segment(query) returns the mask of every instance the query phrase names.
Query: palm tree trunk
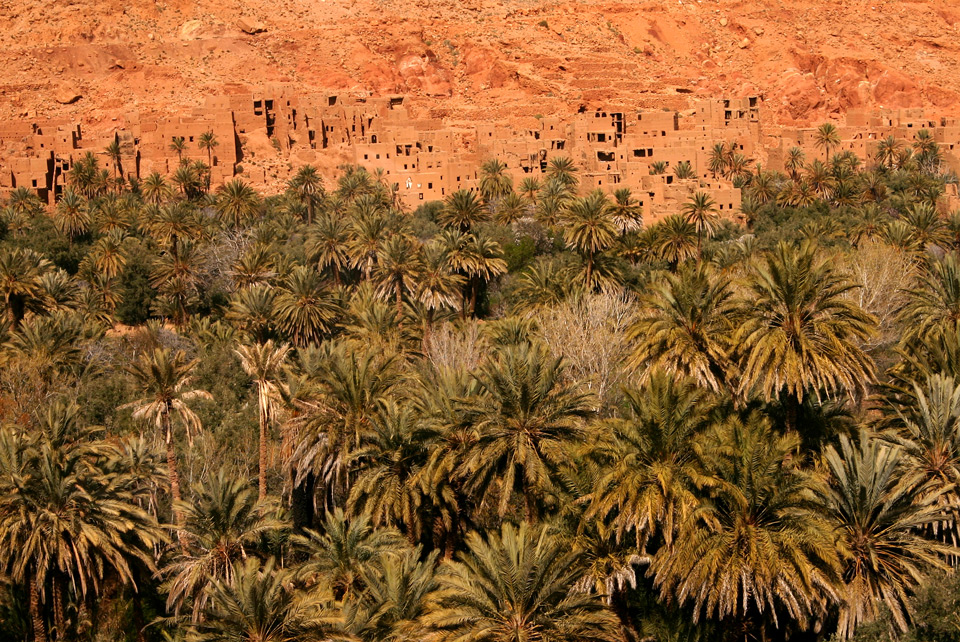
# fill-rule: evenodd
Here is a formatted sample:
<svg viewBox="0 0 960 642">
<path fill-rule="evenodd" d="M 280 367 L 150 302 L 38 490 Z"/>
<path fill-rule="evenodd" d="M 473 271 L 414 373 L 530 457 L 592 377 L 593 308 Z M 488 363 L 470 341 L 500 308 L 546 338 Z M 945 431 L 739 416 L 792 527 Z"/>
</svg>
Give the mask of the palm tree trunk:
<svg viewBox="0 0 960 642">
<path fill-rule="evenodd" d="M 31 574 L 29 584 L 29 609 L 32 622 L 34 637 L 35 642 L 49 642 L 41 609 L 40 593 L 35 574 Z"/>
<path fill-rule="evenodd" d="M 169 414 L 165 412 L 162 417 L 162 421 L 164 425 L 164 433 L 166 441 L 166 453 L 168 472 L 172 502 L 172 512 L 176 526 L 182 526 L 182 517 L 179 510 L 178 505 L 181 500 L 180 482 L 178 471 L 176 454 Z"/>
<path fill-rule="evenodd" d="M 588 290 L 592 290 L 591 283 L 592 283 L 593 261 L 593 255 L 588 253 L 587 257 L 586 272 L 586 286 Z"/>
<path fill-rule="evenodd" d="M 60 640 L 65 638 L 66 630 L 66 622 L 65 620 L 61 578 L 53 573 L 52 582 L 52 598 L 54 614 L 54 620 L 56 635 L 56 639 Z"/>
<path fill-rule="evenodd" d="M 259 438 L 259 500 L 262 501 L 266 498 L 267 490 L 267 481 L 266 477 L 267 465 L 267 426 L 268 420 L 266 404 L 266 399 L 263 398 L 263 383 L 258 386 L 260 396 L 259 405 L 259 427 L 260 431 Z"/>
<path fill-rule="evenodd" d="M 396 304 L 398 319 L 399 322 L 402 318 L 403 314 L 402 299 L 402 289 L 400 285 L 401 284 L 397 284 L 395 289 L 396 299 Z"/>
</svg>

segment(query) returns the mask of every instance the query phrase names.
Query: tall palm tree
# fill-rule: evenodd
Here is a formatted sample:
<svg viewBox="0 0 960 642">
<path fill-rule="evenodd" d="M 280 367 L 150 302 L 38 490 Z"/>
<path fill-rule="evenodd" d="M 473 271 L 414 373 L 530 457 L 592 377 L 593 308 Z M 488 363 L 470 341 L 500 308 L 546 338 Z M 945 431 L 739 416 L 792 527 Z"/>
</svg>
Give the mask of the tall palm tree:
<svg viewBox="0 0 960 642">
<path fill-rule="evenodd" d="M 52 265 L 39 254 L 29 249 L 12 248 L 0 250 L 0 292 L 7 314 L 11 329 L 16 331 L 28 311 L 42 311 L 44 299 L 41 279 L 43 275 L 52 269 Z"/>
<path fill-rule="evenodd" d="M 614 223 L 620 231 L 621 236 L 641 229 L 643 224 L 642 212 L 642 208 L 639 203 L 633 196 L 630 188 L 619 188 L 614 193 L 613 211 L 612 214 Z"/>
<path fill-rule="evenodd" d="M 896 166 L 899 153 L 903 146 L 902 142 L 891 135 L 878 142 L 875 154 L 875 159 L 880 166 L 887 169 L 892 169 Z"/>
<path fill-rule="evenodd" d="M 292 536 L 291 540 L 296 550 L 307 558 L 297 570 L 297 576 L 309 586 L 316 585 L 329 587 L 336 600 L 348 599 L 362 592 L 364 588 L 363 577 L 368 570 L 382 558 L 391 553 L 402 551 L 406 546 L 406 542 L 400 533 L 390 528 L 373 528 L 369 516 L 361 514 L 349 519 L 340 508 L 326 514 L 320 531 L 307 530 L 305 534 Z"/>
<path fill-rule="evenodd" d="M 268 339 L 277 323 L 276 314 L 276 303 L 277 289 L 266 285 L 256 285 L 239 289 L 231 298 L 230 307 L 225 318 L 234 324 L 242 332 L 248 335 L 258 343 L 265 343 Z"/>
<path fill-rule="evenodd" d="M 90 227 L 91 220 L 87 203 L 79 194 L 68 188 L 63 194 L 54 211 L 54 223 L 58 231 L 72 241 L 88 232 Z"/>
<path fill-rule="evenodd" d="M 942 259 L 929 261 L 916 286 L 906 291 L 908 301 L 899 315 L 904 324 L 906 338 L 916 337 L 928 341 L 934 340 L 950 330 L 960 319 L 960 259 L 953 253 L 945 255 Z"/>
<path fill-rule="evenodd" d="M 819 148 L 824 150 L 824 158 L 829 160 L 831 148 L 837 148 L 840 144 L 840 137 L 838 129 L 834 124 L 828 122 L 820 125 L 817 129 L 814 135 L 814 144 Z"/>
<path fill-rule="evenodd" d="M 507 165 L 498 159 L 494 158 L 483 163 L 480 168 L 479 190 L 486 204 L 492 204 L 503 198 L 508 194 L 512 192 L 513 186 L 512 178 L 506 173 Z"/>
<path fill-rule="evenodd" d="M 555 157 L 550 160 L 548 164 L 547 173 L 548 181 L 555 183 L 572 192 L 576 190 L 579 181 L 576 175 L 578 170 L 572 160 L 566 157 Z"/>
<path fill-rule="evenodd" d="M 660 548 L 649 569 L 663 599 L 675 598 L 682 603 L 692 603 L 695 622 L 704 617 L 744 622 L 759 617 L 751 626 L 762 631 L 771 624 L 777 628 L 785 615 L 802 625 L 812 617 L 820 616 L 824 604 L 837 600 L 832 588 L 839 566 L 830 525 L 814 501 L 815 482 L 802 468 L 797 453 L 799 438 L 793 434 L 777 436 L 757 413 L 744 420 L 734 415 L 705 435 L 696 448 L 702 469 L 696 480 L 704 499 L 685 523 L 673 546 Z"/>
<path fill-rule="evenodd" d="M 488 219 L 489 213 L 474 193 L 466 190 L 458 190 L 448 197 L 437 217 L 439 223 L 444 227 L 458 229 L 464 233 L 470 231 L 475 225 Z"/>
<path fill-rule="evenodd" d="M 787 151 L 787 157 L 785 161 L 785 168 L 791 179 L 795 181 L 799 180 L 800 174 L 805 165 L 805 155 L 801 148 L 793 147 Z"/>
<path fill-rule="evenodd" d="M 863 432 L 857 442 L 841 435 L 839 450 L 830 445 L 823 458 L 830 474 L 829 485 L 822 498 L 839 537 L 843 561 L 844 600 L 839 623 L 840 632 L 849 637 L 860 623 L 877 619 L 879 604 L 884 604 L 901 630 L 906 631 L 908 623 L 907 596 L 923 581 L 923 575 L 933 570 L 946 568 L 944 556 L 958 553 L 956 549 L 926 538 L 921 534 L 925 528 L 943 519 L 942 505 L 937 501 L 943 490 L 930 493 L 923 470 L 904 466 L 905 454 L 899 449 L 883 443 Z"/>
<path fill-rule="evenodd" d="M 168 200 L 173 196 L 173 191 L 164 176 L 157 172 L 152 172 L 143 181 L 140 188 L 145 202 L 150 203 L 155 205 L 159 205 Z"/>
<path fill-rule="evenodd" d="M 437 311 L 445 309 L 461 309 L 461 290 L 465 281 L 462 275 L 455 273 L 450 258 L 450 253 L 442 243 L 434 241 L 422 246 L 421 259 L 422 270 L 418 278 L 417 300 L 425 308 L 423 341 L 425 348 L 429 347 L 433 321 Z"/>
<path fill-rule="evenodd" d="M 198 141 L 198 148 L 207 150 L 208 160 L 208 166 L 212 168 L 214 164 L 212 158 L 213 150 L 219 145 L 219 141 L 211 129 L 200 134 Z M 210 186 L 209 181 L 209 173 L 208 178 L 207 189 L 209 190 Z"/>
<path fill-rule="evenodd" d="M 699 236 L 696 226 L 684 216 L 678 215 L 670 215 L 661 221 L 654 227 L 655 233 L 656 250 L 659 257 L 666 261 L 675 269 L 679 263 L 686 261 L 698 255 Z"/>
<path fill-rule="evenodd" d="M 476 316 L 477 300 L 489 282 L 507 272 L 507 264 L 503 257 L 503 251 L 499 243 L 484 231 L 479 229 L 467 236 L 463 248 L 463 254 L 466 259 L 463 263 L 462 270 L 468 279 L 466 287 L 469 291 L 469 297 L 465 302 L 464 311 Z"/>
<path fill-rule="evenodd" d="M 702 240 L 705 233 L 709 239 L 718 225 L 719 218 L 715 201 L 707 194 L 703 192 L 696 192 L 682 208 L 683 213 L 689 223 L 695 227 L 697 234 L 697 254 L 702 260 Z"/>
<path fill-rule="evenodd" d="M 369 515 L 375 527 L 386 526 L 403 530 L 412 542 L 416 542 L 423 533 L 422 512 L 423 497 L 418 474 L 429 458 L 428 450 L 432 431 L 421 424 L 410 406 L 402 407 L 392 400 L 385 400 L 371 420 L 370 430 L 361 439 L 360 446 L 349 455 L 358 469 L 356 480 L 352 486 L 348 500 L 349 511 L 355 515 Z"/>
<path fill-rule="evenodd" d="M 526 198 L 515 192 L 511 191 L 498 200 L 495 210 L 496 212 L 495 218 L 498 225 L 509 226 L 519 221 L 528 215 L 532 208 L 530 204 Z"/>
<path fill-rule="evenodd" d="M 115 137 L 108 145 L 105 149 L 105 153 L 110 159 L 114 168 L 114 178 L 119 187 L 119 180 L 122 176 L 122 168 L 121 164 L 122 160 L 122 150 L 118 139 Z"/>
<path fill-rule="evenodd" d="M 267 469 L 268 431 L 271 420 L 276 416 L 277 408 L 284 394 L 281 374 L 291 347 L 287 344 L 275 345 L 271 339 L 262 344 L 243 344 L 235 351 L 245 372 L 252 378 L 257 390 L 259 425 L 259 500 L 264 501 L 267 493 Z"/>
<path fill-rule="evenodd" d="M 677 275 L 670 274 L 653 286 L 650 292 L 641 299 L 639 316 L 628 332 L 628 339 L 633 347 L 630 359 L 632 366 L 641 371 L 641 379 L 645 379 L 652 372 L 662 370 L 677 379 L 691 378 L 699 385 L 716 392 L 727 386 L 730 379 L 730 359 L 731 339 L 734 332 L 732 291 L 729 280 L 721 275 L 715 275 L 709 267 L 702 264 L 694 267 L 684 267 Z"/>
<path fill-rule="evenodd" d="M 440 589 L 432 596 L 432 607 L 422 620 L 434 634 L 432 638 L 445 642 L 514 642 L 518 640 L 550 640 L 554 642 L 613 642 L 621 639 L 616 618 L 605 606 L 600 596 L 569 590 L 582 573 L 583 561 L 578 551 L 570 550 L 561 540 L 539 528 L 524 523 L 518 527 L 508 524 L 485 538 L 474 532 L 467 537 L 467 551 L 455 562 L 447 562 L 439 577 Z"/>
<path fill-rule="evenodd" d="M 305 165 L 299 169 L 294 177 L 290 180 L 289 185 L 290 188 L 305 207 L 307 212 L 307 220 L 308 224 L 313 224 L 314 213 L 316 206 L 324 197 L 324 191 L 322 179 L 312 165 Z"/>
<path fill-rule="evenodd" d="M 183 160 L 183 154 L 186 149 L 186 139 L 182 136 L 172 136 L 169 149 L 178 155 L 178 161 L 182 166 Z"/>
<path fill-rule="evenodd" d="M 519 186 L 519 193 L 524 196 L 525 199 L 531 203 L 536 204 L 537 195 L 541 187 L 540 181 L 537 178 L 529 177 L 522 180 Z"/>
<path fill-rule="evenodd" d="M 311 266 L 297 266 L 278 289 L 275 306 L 277 326 L 288 335 L 293 343 L 298 346 L 319 342 L 324 334 L 330 330 L 339 308 L 331 294 L 324 286 L 318 273 Z"/>
<path fill-rule="evenodd" d="M 349 246 L 349 226 L 343 219 L 330 215 L 324 215 L 319 218 L 316 225 L 309 230 L 308 245 L 310 259 L 316 261 L 318 270 L 322 271 L 328 268 L 332 268 L 335 284 L 339 286 L 341 282 L 341 272 L 350 265 Z"/>
<path fill-rule="evenodd" d="M 734 338 L 740 362 L 742 394 L 753 391 L 769 401 L 779 399 L 786 404 L 788 429 L 796 428 L 796 414 L 805 395 L 811 390 L 828 393 L 864 394 L 875 373 L 872 361 L 861 346 L 874 330 L 877 322 L 846 295 L 857 287 L 817 254 L 817 247 L 807 244 L 798 249 L 782 242 L 752 272 L 749 287 L 749 296 L 740 303 L 744 320 Z"/>
<path fill-rule="evenodd" d="M 351 266 L 362 271 L 364 278 L 370 279 L 378 257 L 384 243 L 392 230 L 391 220 L 380 206 L 356 208 L 350 221 L 346 251 L 350 259 Z"/>
<path fill-rule="evenodd" d="M 258 545 L 264 536 L 281 530 L 284 524 L 271 515 L 275 512 L 273 506 L 258 501 L 245 481 L 220 470 L 195 487 L 194 501 L 180 504 L 179 509 L 182 513 L 183 548 L 163 571 L 166 578 L 167 608 L 177 613 L 186 606 L 191 606 L 194 621 L 200 620 L 209 596 L 204 589 L 217 580 L 233 585 L 235 579 L 235 564 L 256 555 Z"/>
<path fill-rule="evenodd" d="M 562 220 L 565 230 L 565 237 L 568 247 L 575 249 L 585 258 L 585 273 L 584 282 L 587 288 L 595 287 L 593 271 L 597 255 L 612 246 L 618 237 L 618 230 L 614 220 L 614 210 L 603 191 L 597 190 L 584 197 L 573 200 L 564 211 Z"/>
<path fill-rule="evenodd" d="M 136 400 L 122 406 L 132 408 L 134 418 L 153 424 L 166 444 L 166 456 L 174 518 L 178 525 L 183 524 L 178 506 L 181 501 L 180 483 L 177 462 L 174 423 L 174 416 L 181 423 L 191 443 L 194 434 L 202 429 L 200 419 L 186 402 L 196 399 L 213 399 L 208 391 L 190 388 L 193 382 L 193 373 L 198 364 L 198 360 L 188 360 L 181 351 L 173 352 L 165 348 L 159 348 L 150 353 L 144 354 L 128 368 L 137 396 Z"/>
<path fill-rule="evenodd" d="M 371 276 L 377 287 L 377 295 L 384 299 L 394 298 L 398 320 L 403 317 L 403 295 L 415 292 L 417 275 L 420 271 L 418 247 L 414 240 L 406 235 L 397 234 L 388 238 L 381 248 L 378 257 L 377 263 Z"/>
<path fill-rule="evenodd" d="M 638 550 L 643 552 L 652 538 L 659 535 L 668 548 L 696 504 L 692 480 L 697 477 L 694 440 L 707 424 L 709 402 L 703 390 L 688 380 L 677 381 L 661 372 L 654 372 L 641 389 L 625 389 L 626 412 L 623 418 L 610 419 L 600 423 L 601 437 L 591 451 L 591 457 L 604 464 L 590 494 L 586 519 L 610 523 L 618 541 L 632 534 Z"/>
<path fill-rule="evenodd" d="M 712 146 L 708 161 L 708 168 L 715 180 L 719 176 L 725 176 L 726 174 L 728 153 L 726 144 L 723 142 L 717 142 Z"/>
<path fill-rule="evenodd" d="M 57 400 L 40 412 L 31 430 L 20 430 L 6 426 L 0 432 L 0 569 L 27 588 L 34 640 L 45 642 L 48 638 L 42 604 L 52 605 L 57 637 L 65 640 L 69 634 L 64 590 L 74 589 L 77 599 L 85 604 L 100 593 L 108 572 L 113 573 L 123 584 L 136 586 L 136 566 L 140 565 L 149 572 L 155 570 L 153 548 L 166 540 L 157 522 L 137 503 L 146 496 L 146 488 L 138 486 L 118 458 L 120 448 L 104 440 L 98 431 L 80 425 L 78 406 Z"/>
<path fill-rule="evenodd" d="M 569 460 L 566 446 L 583 438 L 584 430 L 579 421 L 590 413 L 590 397 L 574 383 L 564 381 L 561 360 L 550 355 L 544 346 L 521 345 L 503 349 L 480 368 L 475 375 L 480 390 L 472 408 L 478 439 L 465 458 L 462 474 L 466 476 L 468 489 L 484 504 L 495 501 L 498 516 L 505 515 L 513 499 L 520 495 L 528 519 L 533 519 L 538 511 L 537 502 L 555 491 L 556 470 Z"/>
<path fill-rule="evenodd" d="M 834 193 L 837 186 L 837 181 L 831 172 L 830 168 L 818 160 L 814 160 L 809 167 L 805 178 L 806 182 L 818 197 L 822 200 L 829 200 Z"/>
<path fill-rule="evenodd" d="M 292 570 L 277 568 L 273 559 L 264 562 L 252 558 L 235 563 L 231 573 L 234 581 L 214 580 L 204 589 L 205 603 L 202 619 L 189 625 L 186 642 L 299 642 L 305 640 L 328 640 L 348 637 L 339 633 L 343 628 L 340 618 L 330 604 L 320 595 L 297 592 L 292 585 Z"/>
<path fill-rule="evenodd" d="M 240 227 L 252 220 L 259 210 L 260 206 L 260 196 L 254 189 L 239 179 L 235 179 L 218 188 L 215 206 L 216 211 L 223 221 L 236 227 Z"/>
</svg>

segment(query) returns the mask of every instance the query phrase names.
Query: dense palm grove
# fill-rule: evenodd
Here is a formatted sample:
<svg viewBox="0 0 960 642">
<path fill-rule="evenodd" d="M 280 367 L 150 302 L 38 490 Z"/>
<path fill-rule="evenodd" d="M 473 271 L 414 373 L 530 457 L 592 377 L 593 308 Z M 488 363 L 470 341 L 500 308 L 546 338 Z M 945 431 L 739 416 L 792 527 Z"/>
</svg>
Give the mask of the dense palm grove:
<svg viewBox="0 0 960 642">
<path fill-rule="evenodd" d="M 571 160 L 554 158 L 544 179 L 512 183 L 498 160 L 484 164 L 478 188 L 405 212 L 384 175 L 344 166 L 336 185 L 325 185 L 311 166 L 298 171 L 283 194 L 265 198 L 239 179 L 211 191 L 206 163 L 184 160 L 174 174 L 125 181 L 119 148 L 74 164 L 56 206 L 46 207 L 26 189 L 15 190 L 2 206 L 0 398 L 0 629 L 11 640 L 301 640 L 519 642 L 840 639 L 960 640 L 960 584 L 952 574 L 960 523 L 960 215 L 945 215 L 936 205 L 954 176 L 942 170 L 937 144 L 922 130 L 913 141 L 884 140 L 870 164 L 841 152 L 834 127 L 818 130 L 822 159 L 790 151 L 785 174 L 761 168 L 725 143 L 714 148 L 710 169 L 744 189 L 738 220 L 722 220 L 709 195 L 696 191 L 680 213 L 649 225 L 630 190 L 586 193 Z M 697 185 L 688 163 L 651 168 Z M 200 144 L 210 155 L 217 141 L 205 135 Z"/>
</svg>

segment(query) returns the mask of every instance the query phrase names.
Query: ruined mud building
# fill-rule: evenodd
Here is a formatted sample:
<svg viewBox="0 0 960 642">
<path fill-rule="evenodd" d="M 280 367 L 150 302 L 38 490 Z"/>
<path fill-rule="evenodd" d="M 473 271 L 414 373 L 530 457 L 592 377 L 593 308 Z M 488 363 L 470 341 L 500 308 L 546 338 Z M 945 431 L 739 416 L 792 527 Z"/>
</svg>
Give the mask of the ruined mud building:
<svg viewBox="0 0 960 642">
<path fill-rule="evenodd" d="M 284 84 L 253 93 L 209 97 L 203 107 L 173 118 L 128 113 L 124 124 L 106 135 L 89 136 L 79 124 L 62 121 L 0 123 L 0 193 L 25 185 L 52 203 L 63 188 L 63 174 L 87 151 L 103 155 L 103 165 L 111 167 L 104 148 L 114 140 L 120 142 L 122 173 L 140 178 L 154 171 L 170 175 L 180 161 L 170 145 L 175 135 L 185 138 L 184 158 L 208 161 L 208 152 L 197 145 L 202 133 L 212 131 L 219 144 L 211 153 L 211 183 L 216 186 L 238 175 L 257 186 L 270 187 L 272 177 L 260 162 L 268 155 L 289 161 L 291 167 L 312 162 L 332 181 L 343 161 L 383 170 L 385 179 L 397 186 L 400 198 L 410 209 L 426 201 L 440 200 L 459 189 L 476 190 L 480 163 L 495 156 L 505 163 L 516 184 L 526 177 L 541 178 L 551 158 L 567 155 L 579 165 L 582 190 L 630 188 L 643 206 L 648 221 L 678 210 L 694 191 L 707 191 L 724 214 L 736 215 L 741 195 L 731 183 L 713 176 L 708 168 L 711 147 L 717 142 L 735 143 L 740 152 L 772 169 L 782 169 L 787 149 L 799 145 L 811 160 L 823 152 L 814 146 L 814 128 L 772 128 L 762 124 L 762 101 L 756 97 L 699 101 L 687 112 L 641 110 L 624 106 L 581 110 L 567 118 L 536 118 L 522 127 L 493 123 L 460 123 L 439 118 L 419 118 L 405 105 L 403 96 L 372 97 L 359 95 L 303 94 Z M 850 112 L 840 130 L 842 142 L 837 151 L 850 150 L 865 160 L 873 156 L 878 141 L 890 135 L 909 140 L 921 127 L 930 130 L 941 145 L 948 165 L 960 170 L 960 121 L 926 119 L 918 109 L 872 113 Z M 684 160 L 690 164 L 696 178 L 679 180 L 672 170 Z M 653 175 L 650 168 L 659 160 L 666 164 L 666 173 Z"/>
</svg>

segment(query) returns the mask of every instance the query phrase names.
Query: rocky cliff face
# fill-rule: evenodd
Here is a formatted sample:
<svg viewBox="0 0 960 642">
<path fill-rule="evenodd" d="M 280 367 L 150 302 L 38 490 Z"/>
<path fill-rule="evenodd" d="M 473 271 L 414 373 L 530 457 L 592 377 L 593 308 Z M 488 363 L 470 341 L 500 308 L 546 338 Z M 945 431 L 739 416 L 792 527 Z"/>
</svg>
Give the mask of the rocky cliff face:
<svg viewBox="0 0 960 642">
<path fill-rule="evenodd" d="M 772 119 L 784 123 L 812 123 L 848 109 L 863 107 L 928 107 L 940 115 L 960 113 L 960 6 L 953 0 L 908 1 L 814 0 L 680 0 L 536 2 L 532 0 L 287 0 L 177 0 L 137 3 L 124 0 L 89 0 L 52 4 L 35 0 L 0 0 L 0 119 L 65 118 L 84 122 L 88 127 L 109 127 L 131 108 L 171 113 L 199 104 L 207 93 L 227 93 L 269 82 L 294 82 L 309 90 L 366 90 L 378 94 L 403 93 L 413 97 L 415 106 L 432 115 L 470 121 L 501 120 L 558 113 L 615 102 L 680 109 L 697 96 L 763 94 Z"/>
</svg>

